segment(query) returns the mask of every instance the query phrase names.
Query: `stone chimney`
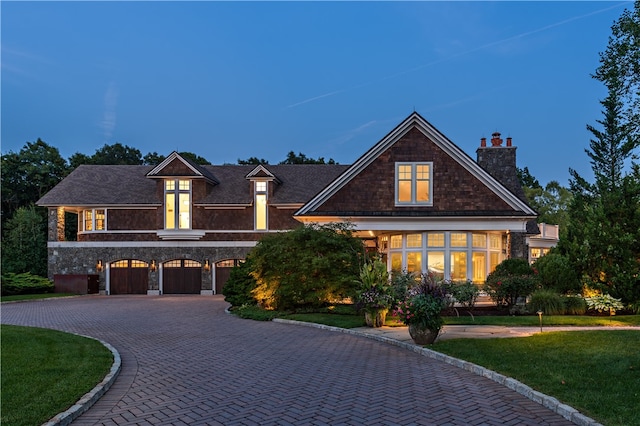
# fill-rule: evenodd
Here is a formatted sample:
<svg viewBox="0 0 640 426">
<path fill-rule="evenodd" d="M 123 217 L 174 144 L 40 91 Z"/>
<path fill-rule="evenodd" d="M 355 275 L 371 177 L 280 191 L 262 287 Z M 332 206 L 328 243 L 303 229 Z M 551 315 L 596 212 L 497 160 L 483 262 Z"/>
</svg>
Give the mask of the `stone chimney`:
<svg viewBox="0 0 640 426">
<path fill-rule="evenodd" d="M 492 176 L 499 181 L 519 198 L 526 202 L 526 197 L 518 179 L 516 168 L 516 147 L 512 145 L 512 137 L 507 137 L 506 146 L 502 146 L 503 141 L 499 132 L 493 132 L 491 140 L 491 146 L 486 146 L 486 138 L 481 138 L 481 145 L 477 150 L 477 163 Z"/>
<path fill-rule="evenodd" d="M 507 137 L 506 142 L 506 146 L 502 146 L 502 140 L 499 132 L 492 133 L 491 146 L 486 147 L 486 138 L 481 138 L 481 145 L 477 150 L 477 163 L 493 177 L 503 184 L 508 189 L 521 200 L 527 203 L 523 188 L 520 184 L 517 174 L 516 165 L 516 147 L 512 146 L 512 137 Z M 509 232 L 507 235 L 508 256 L 512 258 L 519 258 L 528 259 L 528 247 L 525 236 L 538 234 L 539 230 L 535 218 L 527 222 L 525 232 Z"/>
</svg>

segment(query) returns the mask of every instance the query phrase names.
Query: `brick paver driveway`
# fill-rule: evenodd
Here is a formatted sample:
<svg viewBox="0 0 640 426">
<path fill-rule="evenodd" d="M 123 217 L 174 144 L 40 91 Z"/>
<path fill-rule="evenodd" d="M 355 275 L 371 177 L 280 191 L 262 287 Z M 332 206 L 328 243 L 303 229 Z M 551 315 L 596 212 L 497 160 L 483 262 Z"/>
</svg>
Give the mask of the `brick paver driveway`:
<svg viewBox="0 0 640 426">
<path fill-rule="evenodd" d="M 224 313 L 226 305 L 221 296 L 86 296 L 73 298 L 2 305 L 2 323 L 53 328 L 96 337 L 111 344 L 121 353 L 123 368 L 113 387 L 87 412 L 75 421 L 73 425 L 167 425 L 507 425 L 566 425 L 570 423 L 555 413 L 492 381 L 399 347 L 357 336 L 289 324 L 243 320 Z"/>
</svg>

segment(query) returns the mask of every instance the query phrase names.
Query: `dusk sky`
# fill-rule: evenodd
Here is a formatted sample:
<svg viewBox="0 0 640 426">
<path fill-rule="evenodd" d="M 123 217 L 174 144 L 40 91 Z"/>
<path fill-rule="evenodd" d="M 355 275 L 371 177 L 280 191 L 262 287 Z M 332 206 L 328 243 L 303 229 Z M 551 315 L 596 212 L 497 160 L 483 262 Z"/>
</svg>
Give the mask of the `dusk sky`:
<svg viewBox="0 0 640 426">
<path fill-rule="evenodd" d="M 590 161 L 584 152 L 592 135 L 585 128 L 602 117 L 599 101 L 607 95 L 603 85 L 591 77 L 611 33 L 611 25 L 632 2 L 501 2 L 1 2 L 1 152 L 19 151 L 27 141 L 41 139 L 58 148 L 65 159 L 76 152 L 92 155 L 101 146 L 118 142 L 138 149 L 144 154 L 155 151 L 166 156 L 175 150 L 193 152 L 218 165 L 254 156 L 278 163 L 291 151 L 349 165 L 415 110 L 474 159 L 481 139 L 497 131 L 514 139 L 519 167 L 526 167 L 543 185 L 554 179 L 567 186 L 570 168 L 591 179 Z"/>
</svg>

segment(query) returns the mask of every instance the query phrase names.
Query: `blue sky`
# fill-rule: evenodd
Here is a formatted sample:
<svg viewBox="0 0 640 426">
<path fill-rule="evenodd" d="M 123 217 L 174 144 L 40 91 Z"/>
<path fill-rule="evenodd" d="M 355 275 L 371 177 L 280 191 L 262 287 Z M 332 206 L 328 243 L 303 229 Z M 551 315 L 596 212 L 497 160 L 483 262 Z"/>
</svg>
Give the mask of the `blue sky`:
<svg viewBox="0 0 640 426">
<path fill-rule="evenodd" d="M 544 184 L 554 179 L 567 186 L 570 167 L 590 178 L 590 164 L 585 152 L 591 136 L 585 127 L 601 117 L 600 101 L 606 94 L 603 85 L 590 77 L 598 65 L 598 53 L 605 49 L 612 24 L 632 2 L 456 2 L 1 2 L 1 153 L 20 150 L 24 143 L 39 138 L 58 148 L 65 159 L 77 151 L 91 156 L 101 146 L 118 142 L 137 148 L 144 154 L 153 151 L 166 155 L 174 150 L 195 152 L 217 165 L 256 156 L 277 164 L 292 150 L 313 157 L 332 158 L 343 165 L 351 163 L 415 110 L 475 159 L 481 136 L 489 138 L 495 130 L 513 138 L 520 167 L 526 167 Z"/>
</svg>

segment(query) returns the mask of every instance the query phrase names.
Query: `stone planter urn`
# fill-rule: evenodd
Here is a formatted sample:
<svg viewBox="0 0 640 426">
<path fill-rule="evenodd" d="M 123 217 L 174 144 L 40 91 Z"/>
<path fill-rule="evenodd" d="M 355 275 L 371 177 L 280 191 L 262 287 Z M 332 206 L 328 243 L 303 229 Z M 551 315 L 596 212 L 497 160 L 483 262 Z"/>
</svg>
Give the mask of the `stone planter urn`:
<svg viewBox="0 0 640 426">
<path fill-rule="evenodd" d="M 408 325 L 409 333 L 414 342 L 419 345 L 428 345 L 433 343 L 439 334 L 439 330 L 433 330 L 413 324 Z"/>
<path fill-rule="evenodd" d="M 373 309 L 369 310 L 365 310 L 365 321 L 367 326 L 376 328 L 384 325 L 388 311 L 388 309 Z"/>
</svg>

